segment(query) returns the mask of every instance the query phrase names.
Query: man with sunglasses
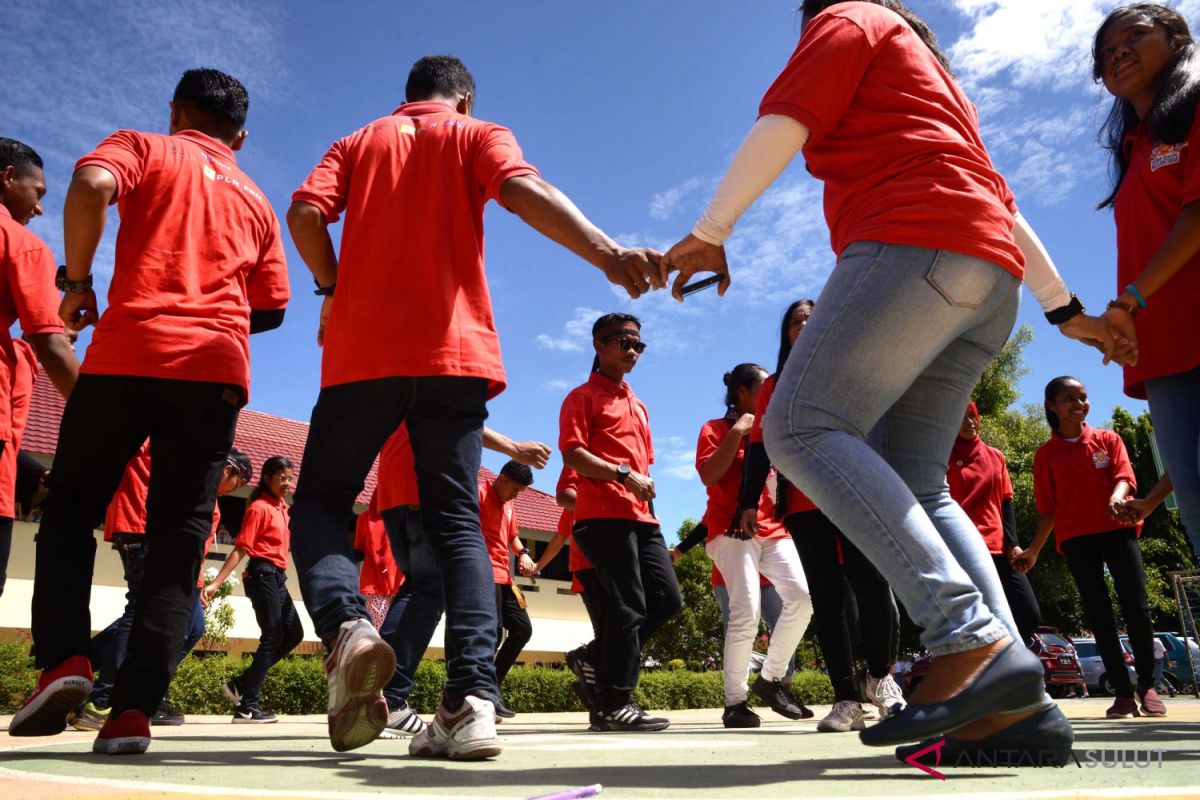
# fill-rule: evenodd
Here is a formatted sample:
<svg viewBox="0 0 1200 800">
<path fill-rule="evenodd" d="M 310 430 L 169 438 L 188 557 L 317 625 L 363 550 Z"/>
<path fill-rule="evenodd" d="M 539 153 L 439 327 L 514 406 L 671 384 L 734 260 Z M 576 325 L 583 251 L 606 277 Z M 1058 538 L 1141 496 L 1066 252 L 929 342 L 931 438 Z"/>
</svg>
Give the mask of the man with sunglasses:
<svg viewBox="0 0 1200 800">
<path fill-rule="evenodd" d="M 573 538 L 595 568 L 596 577 L 609 593 L 609 604 L 599 633 L 599 651 L 591 729 L 603 731 L 642 731 L 666 729 L 669 720 L 650 716 L 631 700 L 639 674 L 642 644 L 681 608 L 682 602 L 671 559 L 651 505 L 656 491 L 647 471 L 654 458 L 647 410 L 623 378 L 634 369 L 644 348 L 639 320 L 630 314 L 612 313 L 600 317 L 593 326 L 593 346 L 596 354 L 589 380 L 566 396 L 561 409 L 559 446 L 565 466 L 578 473 Z"/>
</svg>

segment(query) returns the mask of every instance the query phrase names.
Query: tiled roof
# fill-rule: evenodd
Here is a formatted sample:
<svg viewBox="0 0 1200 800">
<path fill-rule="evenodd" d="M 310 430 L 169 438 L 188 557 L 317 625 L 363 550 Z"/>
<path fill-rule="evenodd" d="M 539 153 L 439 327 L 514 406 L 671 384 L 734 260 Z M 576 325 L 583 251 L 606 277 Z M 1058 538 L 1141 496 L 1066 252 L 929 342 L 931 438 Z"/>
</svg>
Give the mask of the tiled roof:
<svg viewBox="0 0 1200 800">
<path fill-rule="evenodd" d="M 285 455 L 297 465 L 296 473 L 298 478 L 308 427 L 307 423 L 244 408 L 240 413 L 235 436 L 235 446 L 249 456 L 256 469 L 268 458 L 275 455 Z M 43 371 L 39 371 L 31 403 L 29 418 L 21 449 L 53 457 L 55 452 L 61 418 L 65 404 L 61 396 Z M 527 529 L 551 532 L 556 531 L 561 510 L 555 505 L 554 497 L 531 487 L 519 495 L 516 501 L 516 512 L 520 526 Z M 361 505 L 368 503 L 377 483 L 376 465 L 373 465 L 358 500 Z M 495 479 L 495 474 L 485 468 L 480 469 L 480 480 L 490 481 Z"/>
</svg>

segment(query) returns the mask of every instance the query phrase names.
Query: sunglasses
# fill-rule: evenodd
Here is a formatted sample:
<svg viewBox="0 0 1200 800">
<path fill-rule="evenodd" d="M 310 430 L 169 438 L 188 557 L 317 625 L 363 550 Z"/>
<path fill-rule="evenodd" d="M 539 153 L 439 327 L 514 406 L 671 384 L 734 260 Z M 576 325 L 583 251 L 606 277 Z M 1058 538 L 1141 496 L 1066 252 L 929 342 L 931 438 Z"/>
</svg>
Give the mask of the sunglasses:
<svg viewBox="0 0 1200 800">
<path fill-rule="evenodd" d="M 626 352 L 632 349 L 640 355 L 646 348 L 646 342 L 623 335 L 615 336 L 603 337 L 600 341 L 605 344 L 611 343 L 614 339 L 622 352 Z"/>
</svg>

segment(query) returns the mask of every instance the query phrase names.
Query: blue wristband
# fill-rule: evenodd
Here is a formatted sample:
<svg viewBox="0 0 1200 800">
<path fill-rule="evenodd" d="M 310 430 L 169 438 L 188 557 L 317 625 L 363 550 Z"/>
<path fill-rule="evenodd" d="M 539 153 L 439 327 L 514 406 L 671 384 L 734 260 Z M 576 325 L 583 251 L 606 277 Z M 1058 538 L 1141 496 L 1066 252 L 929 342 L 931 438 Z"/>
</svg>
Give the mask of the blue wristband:
<svg viewBox="0 0 1200 800">
<path fill-rule="evenodd" d="M 1139 307 L 1143 309 L 1147 307 L 1147 301 L 1138 289 L 1132 284 L 1130 284 L 1125 287 L 1125 291 L 1132 295 L 1138 303 Z"/>
</svg>

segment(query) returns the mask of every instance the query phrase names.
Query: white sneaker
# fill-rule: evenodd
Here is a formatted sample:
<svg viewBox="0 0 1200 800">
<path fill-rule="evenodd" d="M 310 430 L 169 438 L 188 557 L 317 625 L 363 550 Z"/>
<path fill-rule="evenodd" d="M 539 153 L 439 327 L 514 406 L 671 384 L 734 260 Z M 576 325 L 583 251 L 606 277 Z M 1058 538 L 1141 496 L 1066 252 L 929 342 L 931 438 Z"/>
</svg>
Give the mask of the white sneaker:
<svg viewBox="0 0 1200 800">
<path fill-rule="evenodd" d="M 879 710 L 881 720 L 885 720 L 898 711 L 903 709 L 907 705 L 901 689 L 890 674 L 881 679 L 876 679 L 868 673 L 866 683 L 866 692 L 868 701 L 874 704 Z"/>
<path fill-rule="evenodd" d="M 388 709 L 382 691 L 395 672 L 395 652 L 379 635 L 369 620 L 355 619 L 343 623 L 331 650 L 324 663 L 329 687 L 328 727 L 331 744 L 336 751 L 343 752 L 363 746 L 375 740 L 388 722 Z"/>
<path fill-rule="evenodd" d="M 439 707 L 430 724 L 414 736 L 408 748 L 411 756 L 423 758 L 448 758 L 454 760 L 481 760 L 498 756 L 503 751 L 495 729 L 494 705 L 491 701 L 473 696 L 466 696 L 457 712 L 448 710 L 444 702 Z"/>
<path fill-rule="evenodd" d="M 854 701 L 844 700 L 836 703 L 831 710 L 829 714 L 818 723 L 817 728 L 818 732 L 847 732 L 865 729 L 864 713 L 860 704 Z"/>
<path fill-rule="evenodd" d="M 406 704 L 401 708 L 390 712 L 387 725 L 381 732 L 379 738 L 384 739 L 397 739 L 418 734 L 428 726 L 411 707 Z"/>
</svg>

